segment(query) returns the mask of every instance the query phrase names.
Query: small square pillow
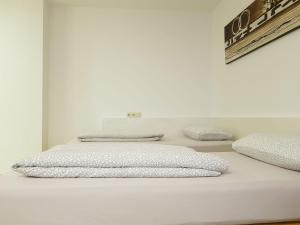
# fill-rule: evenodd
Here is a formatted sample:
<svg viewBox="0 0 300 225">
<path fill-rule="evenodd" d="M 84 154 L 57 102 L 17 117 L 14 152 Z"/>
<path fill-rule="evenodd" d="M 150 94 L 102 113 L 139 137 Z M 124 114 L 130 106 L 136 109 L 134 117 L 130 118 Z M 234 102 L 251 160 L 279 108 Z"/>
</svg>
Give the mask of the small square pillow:
<svg viewBox="0 0 300 225">
<path fill-rule="evenodd" d="M 286 136 L 273 134 L 269 134 L 255 133 L 257 134 L 252 134 L 236 141 L 232 145 L 234 150 L 240 153 L 261 161 L 284 168 L 292 170 L 300 171 L 300 136 Z"/>
<path fill-rule="evenodd" d="M 198 126 L 190 126 L 192 127 L 187 127 L 184 129 L 183 130 L 184 135 L 190 138 L 195 140 L 206 141 L 215 141 L 232 140 L 233 137 L 232 134 L 228 133 L 216 128 L 209 128 Z"/>
</svg>

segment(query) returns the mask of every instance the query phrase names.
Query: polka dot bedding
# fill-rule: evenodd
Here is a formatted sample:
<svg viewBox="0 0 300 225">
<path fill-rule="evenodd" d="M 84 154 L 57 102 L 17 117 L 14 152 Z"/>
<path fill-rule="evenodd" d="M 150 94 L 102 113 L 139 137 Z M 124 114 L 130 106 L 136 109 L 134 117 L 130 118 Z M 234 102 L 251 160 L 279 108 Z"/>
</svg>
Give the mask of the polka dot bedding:
<svg viewBox="0 0 300 225">
<path fill-rule="evenodd" d="M 261 161 L 290 170 L 300 171 L 300 136 L 296 135 L 284 135 L 274 134 L 256 133 L 247 136 L 233 143 L 232 147 L 236 151 L 240 153 Z"/>
<path fill-rule="evenodd" d="M 26 176 L 33 177 L 56 178 L 77 178 L 81 177 L 86 178 L 125 177 L 198 177 L 219 176 L 226 171 L 228 167 L 228 163 L 221 158 L 212 154 L 196 152 L 188 147 L 141 143 L 95 143 L 87 144 L 80 143 L 76 144 L 70 144 L 57 146 L 47 151 L 38 154 L 34 156 L 20 161 L 13 165 L 14 170 Z"/>
</svg>

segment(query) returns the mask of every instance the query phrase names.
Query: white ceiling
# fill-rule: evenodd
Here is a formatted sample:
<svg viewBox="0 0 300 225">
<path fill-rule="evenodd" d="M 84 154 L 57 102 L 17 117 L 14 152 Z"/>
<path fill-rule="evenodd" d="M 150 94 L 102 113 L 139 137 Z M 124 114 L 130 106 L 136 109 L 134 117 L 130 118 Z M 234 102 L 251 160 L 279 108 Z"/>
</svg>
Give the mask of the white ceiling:
<svg viewBox="0 0 300 225">
<path fill-rule="evenodd" d="M 124 8 L 143 9 L 147 9 L 170 10 L 181 10 L 204 11 L 212 11 L 216 6 L 220 0 L 48 0 L 50 5 L 60 5 L 83 6 L 90 6 L 108 8 Z"/>
</svg>

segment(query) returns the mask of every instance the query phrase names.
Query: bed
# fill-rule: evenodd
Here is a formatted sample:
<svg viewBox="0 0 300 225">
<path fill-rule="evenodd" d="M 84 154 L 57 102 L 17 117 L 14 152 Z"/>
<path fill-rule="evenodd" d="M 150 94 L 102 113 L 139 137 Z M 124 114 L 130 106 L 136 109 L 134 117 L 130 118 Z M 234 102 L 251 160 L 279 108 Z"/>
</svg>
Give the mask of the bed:
<svg viewBox="0 0 300 225">
<path fill-rule="evenodd" d="M 48 179 L 28 178 L 13 174 L 0 176 L 0 224 L 11 225 L 95 225 L 210 225 L 270 223 L 289 221 L 300 221 L 300 173 L 273 166 L 247 157 L 234 152 L 222 152 L 217 154 L 230 162 L 230 169 L 225 175 L 215 178 L 110 178 L 90 179 L 86 178 L 76 179 Z"/>
</svg>

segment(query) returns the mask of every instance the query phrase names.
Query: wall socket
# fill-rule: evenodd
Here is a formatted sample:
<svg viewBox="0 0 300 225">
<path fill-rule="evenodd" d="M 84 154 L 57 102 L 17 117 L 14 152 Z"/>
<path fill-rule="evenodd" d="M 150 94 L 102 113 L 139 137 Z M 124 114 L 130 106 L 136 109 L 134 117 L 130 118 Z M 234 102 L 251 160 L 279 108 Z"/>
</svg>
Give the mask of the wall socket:
<svg viewBox="0 0 300 225">
<path fill-rule="evenodd" d="M 142 113 L 140 112 L 128 112 L 127 114 L 127 118 L 141 118 L 142 117 Z"/>
</svg>

